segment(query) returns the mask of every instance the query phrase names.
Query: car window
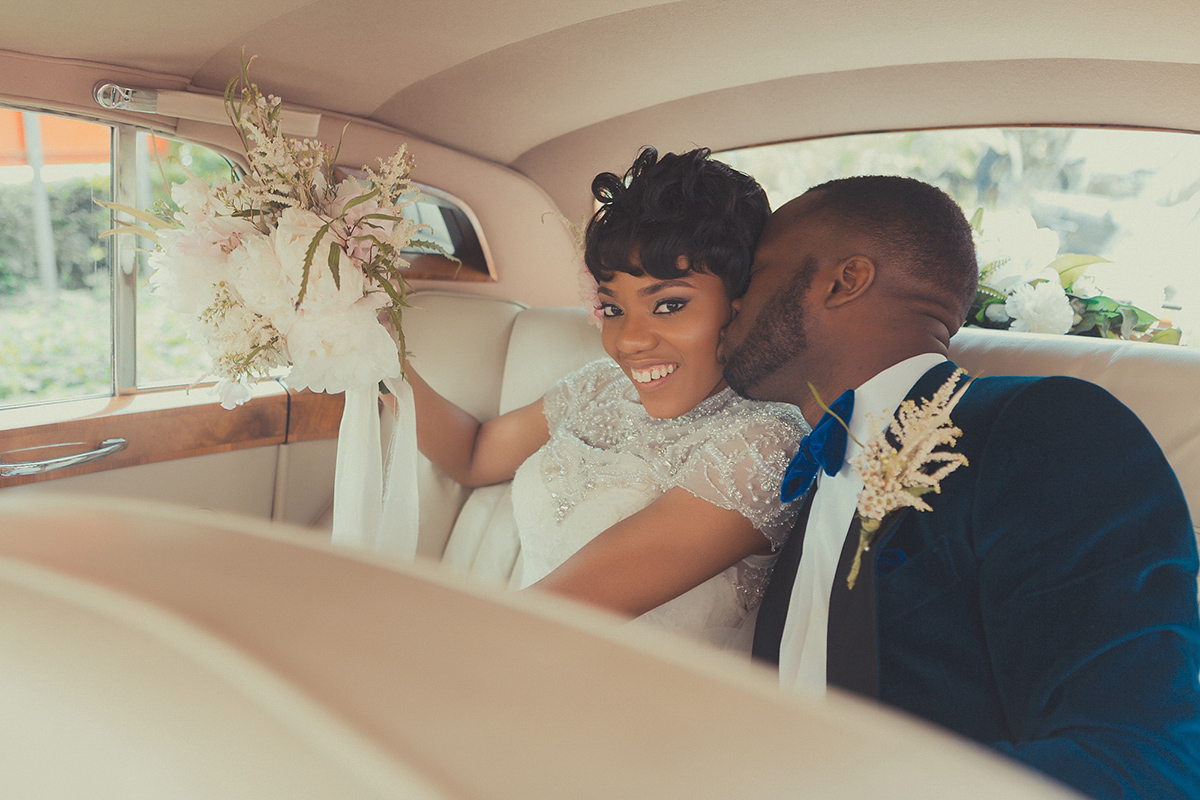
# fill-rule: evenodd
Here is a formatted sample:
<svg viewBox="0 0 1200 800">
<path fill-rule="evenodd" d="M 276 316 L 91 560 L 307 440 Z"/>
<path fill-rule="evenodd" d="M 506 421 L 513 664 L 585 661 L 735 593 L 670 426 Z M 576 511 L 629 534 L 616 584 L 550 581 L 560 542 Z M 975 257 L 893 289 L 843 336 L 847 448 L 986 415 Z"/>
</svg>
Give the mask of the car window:
<svg viewBox="0 0 1200 800">
<path fill-rule="evenodd" d="M 203 377 L 209 366 L 209 360 L 200 346 L 188 338 L 184 318 L 164 306 L 147 287 L 147 280 L 152 270 L 147 263 L 153 245 L 142 239 L 135 239 L 138 276 L 136 314 L 136 371 L 138 387 L 189 384 Z M 177 208 L 170 198 L 170 187 L 182 183 L 192 174 L 210 180 L 215 177 L 234 178 L 234 168 L 223 155 L 201 146 L 139 131 L 137 142 L 137 208 L 167 211 Z"/>
<path fill-rule="evenodd" d="M 413 184 L 418 193 L 414 200 L 403 207 L 402 214 L 422 226 L 414 238 L 434 243 L 436 248 L 422 247 L 414 243 L 404 251 L 409 262 L 408 279 L 471 281 L 495 281 L 496 276 L 483 234 L 474 215 L 463 201 L 439 189 L 419 184 Z"/>
<path fill-rule="evenodd" d="M 205 147 L 157 135 L 130 125 L 105 123 L 26 109 L 0 107 L 0 365 L 0 407 L 111 395 L 135 389 L 190 385 L 207 376 L 209 357 L 188 337 L 185 319 L 162 304 L 148 288 L 151 242 L 130 233 L 102 238 L 115 216 L 99 203 L 114 201 L 134 208 L 170 214 L 174 208 L 169 190 L 192 174 L 208 181 L 231 177 L 235 169 L 225 155 Z M 462 202 L 434 188 L 418 185 L 419 198 L 405 209 L 423 228 L 420 236 L 442 250 L 414 247 L 409 254 L 411 278 L 456 280 L 495 280 L 493 268 L 474 216 Z M 116 214 L 117 225 L 140 224 Z"/>
<path fill-rule="evenodd" d="M 149 135 L 131 126 L 109 124 L 23 109 L 0 108 L 0 365 L 0 407 L 108 395 L 137 387 L 190 383 L 204 375 L 207 365 L 175 315 L 165 310 L 146 289 L 146 252 L 153 244 L 132 236 L 100 238 L 111 226 L 111 213 L 99 204 L 117 199 L 139 208 L 150 208 L 168 199 L 165 181 L 177 182 L 187 170 L 197 175 L 230 174 L 231 165 L 222 155 L 202 147 Z"/>
<path fill-rule="evenodd" d="M 1114 310 L 1111 325 L 1087 329 L 1093 335 L 1119 335 L 1124 321 L 1126 338 L 1150 338 L 1174 327 L 1182 344 L 1200 345 L 1200 136 L 1188 133 L 1142 130 L 1025 127 L 1021 128 L 916 131 L 855 135 L 770 145 L 724 152 L 717 156 L 760 180 L 775 207 L 823 181 L 851 175 L 898 174 L 918 178 L 946 190 L 978 227 L 978 253 L 987 280 L 1003 283 L 1036 275 L 1065 253 L 1096 257 L 1062 278 L 1074 310 L 1073 328 L 1082 328 L 1106 299 L 1140 309 L 1155 320 Z M 1020 328 L 1000 307 L 989 312 L 979 311 L 982 326 Z M 1069 269 L 1063 259 L 1057 269 Z"/>
<path fill-rule="evenodd" d="M 0 404 L 105 394 L 112 392 L 110 254 L 99 236 L 109 225 L 109 213 L 94 201 L 111 199 L 111 156 L 114 131 L 110 126 L 16 109 L 0 109 L 3 154 L 0 158 L 0 365 Z"/>
</svg>

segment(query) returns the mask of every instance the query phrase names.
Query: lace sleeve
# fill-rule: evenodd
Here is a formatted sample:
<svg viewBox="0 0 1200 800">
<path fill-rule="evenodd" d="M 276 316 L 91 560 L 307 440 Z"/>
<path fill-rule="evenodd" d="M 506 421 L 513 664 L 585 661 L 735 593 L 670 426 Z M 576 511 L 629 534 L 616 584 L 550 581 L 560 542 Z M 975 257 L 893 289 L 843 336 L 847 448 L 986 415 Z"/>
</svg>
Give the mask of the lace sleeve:
<svg viewBox="0 0 1200 800">
<path fill-rule="evenodd" d="M 618 366 L 609 359 L 600 359 L 589 363 L 558 381 L 543 397 L 543 413 L 552 432 L 568 420 L 577 415 L 582 407 L 592 402 L 606 386 L 614 380 L 614 370 L 618 377 L 622 377 Z"/>
<path fill-rule="evenodd" d="M 774 549 L 778 549 L 791 531 L 800 504 L 781 504 L 780 489 L 784 472 L 808 427 L 798 412 L 777 403 L 745 413 L 740 413 L 722 422 L 720 427 L 694 450 L 680 474 L 680 486 L 701 499 L 742 514 L 768 539 Z"/>
</svg>

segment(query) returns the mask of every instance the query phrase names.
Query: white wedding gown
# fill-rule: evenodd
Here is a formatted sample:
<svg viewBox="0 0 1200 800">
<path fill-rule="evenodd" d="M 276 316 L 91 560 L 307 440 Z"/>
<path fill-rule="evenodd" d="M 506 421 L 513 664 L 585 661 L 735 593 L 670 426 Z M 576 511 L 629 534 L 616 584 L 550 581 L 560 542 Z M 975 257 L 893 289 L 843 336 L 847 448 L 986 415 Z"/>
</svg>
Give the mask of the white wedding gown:
<svg viewBox="0 0 1200 800">
<path fill-rule="evenodd" d="M 772 545 L 771 555 L 753 555 L 639 619 L 730 649 L 749 651 L 753 612 L 760 601 L 778 549 L 790 531 L 798 504 L 780 505 L 779 490 L 784 471 L 807 427 L 796 409 L 790 405 L 749 401 L 726 388 L 678 419 L 655 419 L 645 412 L 631 383 L 615 363 L 608 359 L 593 362 L 559 382 L 544 397 L 544 410 L 552 438 L 517 470 L 513 484 L 513 502 L 523 561 L 520 586 L 527 586 L 547 575 L 598 534 L 648 505 L 676 485 L 719 507 L 738 511 L 755 525 Z"/>
</svg>

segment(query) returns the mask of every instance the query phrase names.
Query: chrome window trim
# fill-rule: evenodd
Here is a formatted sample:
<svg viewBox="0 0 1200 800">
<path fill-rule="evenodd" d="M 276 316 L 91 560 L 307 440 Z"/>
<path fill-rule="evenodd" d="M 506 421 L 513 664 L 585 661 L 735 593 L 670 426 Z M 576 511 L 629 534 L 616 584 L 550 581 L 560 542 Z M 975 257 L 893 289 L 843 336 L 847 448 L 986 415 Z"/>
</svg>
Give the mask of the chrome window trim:
<svg viewBox="0 0 1200 800">
<path fill-rule="evenodd" d="M 137 389 L 136 355 L 137 339 L 136 313 L 137 299 L 137 267 L 136 236 L 132 234 L 119 234 L 110 237 L 110 270 L 112 301 L 112 339 L 114 395 Z M 138 127 L 125 123 L 113 123 L 114 141 L 111 161 L 112 177 L 111 186 L 115 201 L 133 208 L 138 207 L 138 171 L 137 148 Z M 111 224 L 137 224 L 133 219 L 114 211 L 110 215 Z"/>
</svg>

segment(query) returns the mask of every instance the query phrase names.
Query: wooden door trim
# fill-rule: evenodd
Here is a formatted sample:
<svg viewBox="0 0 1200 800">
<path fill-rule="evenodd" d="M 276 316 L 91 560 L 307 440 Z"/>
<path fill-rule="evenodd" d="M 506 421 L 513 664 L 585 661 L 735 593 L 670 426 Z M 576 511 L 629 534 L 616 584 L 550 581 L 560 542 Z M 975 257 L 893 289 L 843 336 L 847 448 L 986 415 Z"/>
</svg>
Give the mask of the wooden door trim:
<svg viewBox="0 0 1200 800">
<path fill-rule="evenodd" d="M 336 438 L 344 396 L 290 390 L 277 381 L 260 382 L 252 399 L 234 410 L 223 410 L 207 391 L 179 389 L 140 391 L 109 398 L 76 401 L 19 409 L 0 410 L 0 461 L 7 463 L 67 455 L 93 449 L 106 439 L 123 438 L 129 443 L 123 450 L 94 462 L 33 475 L 0 478 L 0 488 L 52 480 L 69 476 L 247 448 L 284 444 L 288 442 Z M 73 450 L 60 444 L 79 443 Z"/>
</svg>

